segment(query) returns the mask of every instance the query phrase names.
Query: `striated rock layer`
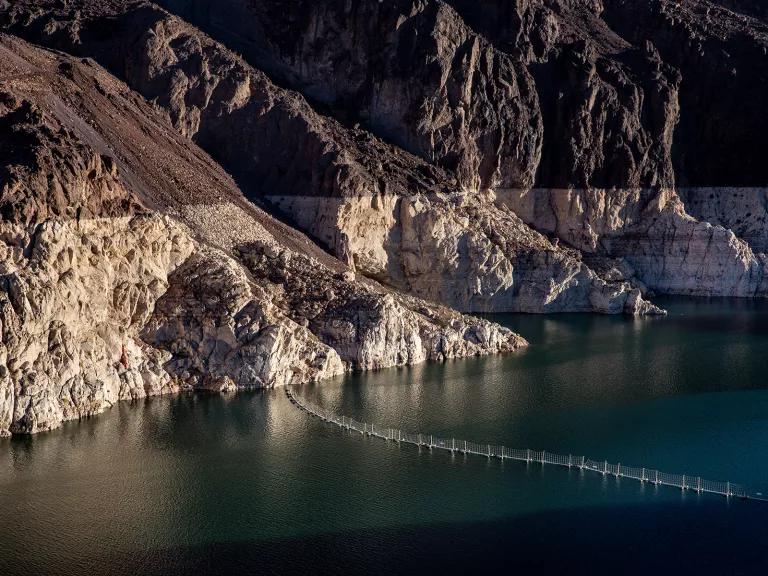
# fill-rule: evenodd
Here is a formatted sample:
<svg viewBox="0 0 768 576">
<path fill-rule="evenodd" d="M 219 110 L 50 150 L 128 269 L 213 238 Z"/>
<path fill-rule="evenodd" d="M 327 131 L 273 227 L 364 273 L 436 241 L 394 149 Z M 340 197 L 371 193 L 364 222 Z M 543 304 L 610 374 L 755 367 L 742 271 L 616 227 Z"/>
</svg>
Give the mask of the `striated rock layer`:
<svg viewBox="0 0 768 576">
<path fill-rule="evenodd" d="M 507 210 L 473 190 L 463 190 L 454 174 L 390 145 L 357 128 L 349 128 L 315 111 L 300 95 L 277 87 L 267 76 L 187 24 L 151 4 L 137 1 L 128 8 L 84 0 L 64 9 L 38 9 L 39 2 L 21 3 L 6 15 L 7 27 L 36 41 L 95 58 L 126 79 L 130 86 L 167 109 L 180 132 L 194 139 L 233 172 L 252 196 L 269 200 L 278 211 L 358 271 L 407 292 L 466 311 L 514 311 L 537 312 L 580 311 L 647 313 L 659 310 L 643 301 L 637 287 L 623 281 L 605 281 L 580 260 L 578 253 L 560 247 L 529 228 Z M 459 27 L 458 15 L 444 7 L 430 17 L 448 14 Z M 532 182 L 532 177 L 507 179 L 509 183 Z"/>
<path fill-rule="evenodd" d="M 166 118 L 93 62 L 41 50 L 12 37 L 0 36 L 0 149 L 4 150 L 0 187 L 0 434 L 37 432 L 54 428 L 64 421 L 98 413 L 118 401 L 192 388 L 223 390 L 278 386 L 330 377 L 351 369 L 368 369 L 448 358 L 514 350 L 526 344 L 522 338 L 491 322 L 469 317 L 392 291 L 355 275 L 299 234 L 249 204 L 223 170 L 171 127 Z M 303 307 L 285 302 L 286 294 L 301 299 Z"/>
<path fill-rule="evenodd" d="M 761 3 L 748 0 L 372 0 L 311 2 L 307 0 L 162 0 L 170 12 L 145 0 L 13 0 L 0 7 L 0 53 L 0 433 L 48 430 L 64 420 L 96 413 L 119 400 L 191 388 L 222 390 L 274 386 L 329 377 L 343 372 L 517 349 L 525 341 L 497 325 L 456 312 L 546 312 L 659 313 L 645 298 L 651 292 L 762 297 L 768 295 L 764 102 L 768 93 L 768 26 Z"/>
</svg>

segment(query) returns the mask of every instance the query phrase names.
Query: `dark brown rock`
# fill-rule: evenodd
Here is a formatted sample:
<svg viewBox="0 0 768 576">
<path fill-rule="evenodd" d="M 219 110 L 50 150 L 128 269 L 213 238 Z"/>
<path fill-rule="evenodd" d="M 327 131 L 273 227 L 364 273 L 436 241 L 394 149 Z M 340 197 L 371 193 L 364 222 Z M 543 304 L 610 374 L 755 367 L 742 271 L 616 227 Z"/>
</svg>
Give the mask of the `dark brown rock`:
<svg viewBox="0 0 768 576">
<path fill-rule="evenodd" d="M 213 2 L 164 2 L 218 38 L 243 51 L 249 61 L 288 86 L 298 90 L 343 121 L 360 124 L 378 136 L 422 158 L 454 172 L 464 188 L 531 187 L 540 157 L 542 129 L 536 91 L 531 76 L 520 58 L 496 50 L 491 44 L 471 30 L 451 7 L 440 1 L 391 0 L 383 3 L 375 0 L 316 2 L 312 0 L 252 2 L 229 0 Z"/>
<path fill-rule="evenodd" d="M 0 216 L 4 222 L 12 222 L 28 225 L 51 219 L 66 220 L 99 217 L 129 216 L 141 210 L 140 202 L 120 185 L 116 178 L 117 167 L 112 157 L 100 155 L 82 143 L 73 132 L 30 100 L 20 99 L 8 92 L 0 92 L 0 155 L 4 160 L 0 168 Z"/>
<path fill-rule="evenodd" d="M 628 0 L 603 0 L 605 11 L 602 17 L 619 33 L 634 45 L 651 40 L 665 62 L 679 69 L 681 75 L 680 94 L 680 122 L 675 132 L 674 160 L 678 184 L 682 186 L 709 187 L 764 186 L 768 185 L 768 165 L 765 161 L 764 135 L 768 132 L 768 117 L 765 113 L 765 100 L 768 93 L 768 24 L 738 14 L 705 0 L 689 0 L 685 2 L 670 0 L 650 0 L 643 2 Z"/>
</svg>

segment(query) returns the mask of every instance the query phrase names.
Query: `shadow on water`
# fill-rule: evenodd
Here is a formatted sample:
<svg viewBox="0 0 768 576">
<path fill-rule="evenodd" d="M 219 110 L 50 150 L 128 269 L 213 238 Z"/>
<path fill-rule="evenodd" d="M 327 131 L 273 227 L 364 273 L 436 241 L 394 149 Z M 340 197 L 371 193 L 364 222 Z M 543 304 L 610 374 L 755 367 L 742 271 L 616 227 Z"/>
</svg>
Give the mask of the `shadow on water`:
<svg viewBox="0 0 768 576">
<path fill-rule="evenodd" d="M 768 561 L 768 505 L 704 497 L 558 469 L 433 453 L 344 433 L 295 409 L 280 391 L 229 396 L 184 395 L 119 405 L 102 416 L 68 424 L 51 434 L 0 441 L 0 576 L 35 574 L 77 575 L 285 573 L 330 574 L 498 573 L 518 569 L 524 573 L 633 574 L 765 574 Z M 768 393 L 765 389 L 765 359 L 768 355 L 768 302 L 670 300 L 670 317 L 653 319 L 583 316 L 495 316 L 527 337 L 533 346 L 522 354 L 440 363 L 354 376 L 302 389 L 307 398 L 339 413 L 385 426 L 562 453 L 573 453 L 768 488 Z"/>
<path fill-rule="evenodd" d="M 113 555 L 83 560 L 74 565 L 60 565 L 54 572 L 61 576 L 89 575 L 245 574 L 249 573 L 290 574 L 497 574 L 521 569 L 526 573 L 558 574 L 562 573 L 599 575 L 672 574 L 763 575 L 768 564 L 768 536 L 767 507 L 732 503 L 724 515 L 722 501 L 691 506 L 647 505 L 616 508 L 590 508 L 558 511 L 488 521 L 425 525 L 406 525 L 390 529 L 361 530 L 319 535 L 310 538 L 240 541 L 153 550 L 134 555 Z M 7 576 L 50 573 L 31 556 L 25 566 L 12 566 L 3 572 Z M 732 535 L 726 543 L 718 539 L 725 529 Z"/>
</svg>

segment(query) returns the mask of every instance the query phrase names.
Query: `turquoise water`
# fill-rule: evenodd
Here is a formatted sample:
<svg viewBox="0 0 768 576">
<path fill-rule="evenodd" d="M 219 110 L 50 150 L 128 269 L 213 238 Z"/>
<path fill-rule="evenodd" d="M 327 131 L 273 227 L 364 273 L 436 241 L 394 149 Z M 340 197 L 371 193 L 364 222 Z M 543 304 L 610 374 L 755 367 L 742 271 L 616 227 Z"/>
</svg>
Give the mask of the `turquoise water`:
<svg viewBox="0 0 768 576">
<path fill-rule="evenodd" d="M 556 468 L 425 451 L 346 433 L 327 426 L 292 407 L 281 391 L 225 397 L 187 396 L 120 405 L 105 414 L 38 437 L 0 441 L 0 574 L 378 573 L 539 571 L 589 573 L 764 574 L 768 566 L 768 505 L 724 499 Z M 744 483 L 768 491 L 768 393 L 765 378 L 768 349 L 768 304 L 727 300 L 667 300 L 670 317 L 649 319 L 584 316 L 496 316 L 532 341 L 530 350 L 510 356 L 450 362 L 355 376 L 302 389 L 302 395 L 358 419 L 405 429 L 588 457 Z"/>
</svg>

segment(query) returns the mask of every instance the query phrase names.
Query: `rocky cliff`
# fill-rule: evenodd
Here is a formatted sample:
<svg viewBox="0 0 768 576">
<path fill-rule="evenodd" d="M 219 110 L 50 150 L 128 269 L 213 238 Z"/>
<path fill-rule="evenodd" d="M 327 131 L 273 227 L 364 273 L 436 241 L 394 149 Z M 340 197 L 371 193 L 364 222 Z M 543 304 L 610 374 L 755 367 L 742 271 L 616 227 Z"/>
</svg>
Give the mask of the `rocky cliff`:
<svg viewBox="0 0 768 576">
<path fill-rule="evenodd" d="M 768 25 L 762 3 L 749 0 L 355 0 L 194 0 L 76 0 L 0 0 L 0 195 L 0 432 L 36 432 L 101 410 L 119 400 L 192 388 L 223 390 L 274 386 L 329 377 L 343 372 L 517 349 L 525 342 L 507 330 L 461 312 L 547 312 L 660 313 L 647 299 L 654 293 L 764 297 L 768 292 L 768 242 L 763 103 L 768 92 Z"/>
<path fill-rule="evenodd" d="M 450 0 L 461 14 L 503 51 L 524 54 L 534 75 L 542 104 L 544 123 L 544 149 L 537 187 L 529 191 L 505 191 L 498 196 L 537 230 L 560 237 L 593 258 L 619 259 L 648 287 L 657 292 L 748 296 L 765 294 L 765 213 L 762 188 L 768 180 L 762 167 L 759 139 L 765 119 L 755 103 L 767 92 L 764 25 L 705 2 L 665 2 L 537 0 L 475 2 Z M 758 70 L 736 79 L 735 68 Z M 734 90 L 719 90 L 714 84 L 737 84 Z"/>
<path fill-rule="evenodd" d="M 474 199 L 488 196 L 470 186 L 492 188 L 496 205 L 510 209 L 535 230 L 584 252 L 590 264 L 607 259 L 632 276 L 610 274 L 603 279 L 626 277 L 633 286 L 663 292 L 745 296 L 764 295 L 765 260 L 754 237 L 732 239 L 721 228 L 755 218 L 753 212 L 735 207 L 731 216 L 708 220 L 711 214 L 690 200 L 703 186 L 720 198 L 728 197 L 730 186 L 763 186 L 766 180 L 758 141 L 764 117 L 758 110 L 766 74 L 733 75 L 733 67 L 760 70 L 765 65 L 763 24 L 710 3 L 543 0 L 427 1 L 287 3 L 276 0 L 203 2 L 166 0 L 162 3 L 244 54 L 249 63 L 268 72 L 281 83 L 302 92 L 324 113 L 345 123 L 354 123 L 448 172 Z M 342 232 L 336 251 L 360 255 L 353 237 Z M 493 310 L 516 308 L 507 297 L 482 296 Z M 344 222 L 331 213 L 318 228 L 338 232 Z M 737 91 L 718 91 L 713 82 L 737 82 Z M 380 222 L 383 216 L 374 212 L 351 224 Z M 435 110 L 439 110 L 440 126 L 452 126 L 450 132 L 435 130 Z M 637 234 L 659 234 L 638 245 Z M 498 98 L 505 97 L 504 118 L 500 120 Z M 300 220 L 299 224 L 313 235 L 323 234 Z M 708 117 L 725 118 L 725 122 L 700 122 Z M 712 49 L 696 51 L 699 39 Z M 486 166 L 502 166 L 500 172 L 488 173 Z M 677 185 L 686 184 L 686 193 L 678 194 Z M 463 306 L 464 302 L 448 299 L 450 305 Z M 291 216 L 298 212 L 282 202 Z M 329 206 L 321 202 L 320 211 L 328 213 Z M 348 210 L 362 215 L 359 205 Z"/>
<path fill-rule="evenodd" d="M 714 0 L 714 3 L 722 6 L 740 14 L 748 15 L 760 18 L 764 20 L 768 20 L 768 5 L 761 0 Z"/>
<path fill-rule="evenodd" d="M 274 208 L 360 272 L 412 294 L 467 311 L 519 311 L 532 312 L 583 311 L 645 313 L 659 310 L 643 301 L 636 285 L 624 280 L 604 280 L 582 262 L 578 253 L 564 249 L 528 227 L 490 195 L 463 186 L 455 173 L 387 143 L 358 127 L 349 127 L 334 118 L 318 113 L 302 96 L 278 87 L 262 72 L 184 22 L 147 2 L 133 3 L 130 8 L 99 2 L 78 2 L 68 8 L 41 9 L 35 1 L 30 6 L 20 4 L 6 14 L 6 27 L 35 41 L 95 58 L 127 81 L 130 86 L 167 109 L 180 132 L 194 139 L 233 173 L 251 197 L 268 200 Z M 456 139 L 451 146 L 457 150 L 462 144 Z"/>
<path fill-rule="evenodd" d="M 49 430 L 65 420 L 96 414 L 117 401 L 193 388 L 220 390 L 267 387 L 326 378 L 351 369 L 367 369 L 516 349 L 525 342 L 506 329 L 392 291 L 355 275 L 299 234 L 266 215 L 244 199 L 232 180 L 206 155 L 173 129 L 168 119 L 93 62 L 42 50 L 4 35 L 0 39 L 0 147 L 3 151 L 0 243 L 0 433 Z M 286 294 L 301 300 L 285 302 Z"/>
</svg>

